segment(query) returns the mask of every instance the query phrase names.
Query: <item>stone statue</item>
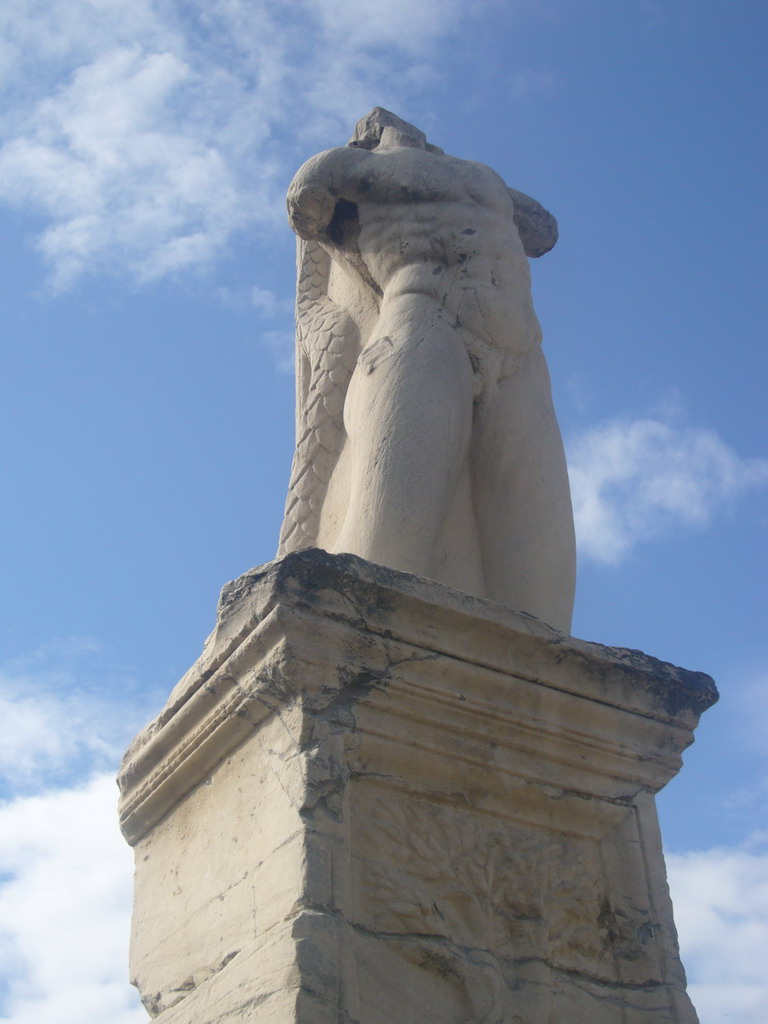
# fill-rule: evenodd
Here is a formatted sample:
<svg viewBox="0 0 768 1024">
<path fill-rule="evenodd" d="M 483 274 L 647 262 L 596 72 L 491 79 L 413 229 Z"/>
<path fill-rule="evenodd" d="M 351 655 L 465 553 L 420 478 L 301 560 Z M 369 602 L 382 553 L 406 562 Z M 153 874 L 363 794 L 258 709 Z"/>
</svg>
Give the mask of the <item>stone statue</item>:
<svg viewBox="0 0 768 1024">
<path fill-rule="evenodd" d="M 314 546 L 333 552 L 350 552 L 376 563 L 426 576 L 532 614 L 566 632 L 570 631 L 575 575 L 574 535 L 566 465 L 531 295 L 528 259 L 545 253 L 557 242 L 557 221 L 535 200 L 510 188 L 487 166 L 449 156 L 428 142 L 422 132 L 380 107 L 359 122 L 349 144 L 315 155 L 297 172 L 288 192 L 289 219 L 298 241 L 297 340 L 297 443 L 278 555 Z"/>
</svg>

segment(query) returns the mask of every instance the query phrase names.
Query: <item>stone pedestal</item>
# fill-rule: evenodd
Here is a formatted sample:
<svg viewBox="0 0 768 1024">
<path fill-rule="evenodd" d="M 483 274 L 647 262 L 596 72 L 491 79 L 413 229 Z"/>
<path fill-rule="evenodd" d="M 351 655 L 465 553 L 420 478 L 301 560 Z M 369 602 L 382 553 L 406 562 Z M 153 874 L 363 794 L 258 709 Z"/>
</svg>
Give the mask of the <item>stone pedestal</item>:
<svg viewBox="0 0 768 1024">
<path fill-rule="evenodd" d="M 122 827 L 137 856 L 131 971 L 145 1004 L 161 1024 L 689 1024 L 696 1021 L 679 960 L 653 796 L 678 770 L 700 713 L 717 699 L 712 680 L 641 655 L 567 638 L 527 615 L 350 557 L 307 550 L 252 571 L 223 589 L 217 625 L 199 660 L 177 686 L 163 712 L 131 744 L 120 774 Z"/>
</svg>

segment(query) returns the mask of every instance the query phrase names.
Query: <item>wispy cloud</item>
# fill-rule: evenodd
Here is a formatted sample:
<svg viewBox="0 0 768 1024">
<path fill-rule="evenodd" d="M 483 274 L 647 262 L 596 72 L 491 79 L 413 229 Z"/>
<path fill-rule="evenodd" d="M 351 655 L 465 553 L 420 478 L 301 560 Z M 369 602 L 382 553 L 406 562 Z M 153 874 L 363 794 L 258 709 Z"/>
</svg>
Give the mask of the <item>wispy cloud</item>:
<svg viewBox="0 0 768 1024">
<path fill-rule="evenodd" d="M 721 848 L 668 856 L 667 863 L 683 960 L 688 976 L 690 993 L 699 1013 L 701 1024 L 724 1024 L 732 1020 L 744 1024 L 763 1024 L 768 1017 L 768 981 L 765 970 L 768 959 L 768 847 L 765 836 L 757 836 L 755 846 L 746 845 L 743 849 Z"/>
<path fill-rule="evenodd" d="M 236 232 L 269 227 L 282 217 L 282 191 L 286 174 L 307 142 L 325 144 L 350 130 L 352 121 L 374 103 L 395 102 L 429 74 L 430 49 L 457 26 L 466 12 L 458 0 L 426 0 L 415 7 L 402 0 L 383 6 L 376 0 L 194 0 L 190 3 L 155 0 L 10 0 L 0 8 L 0 77 L 7 81 L 16 104 L 0 124 L 0 200 L 41 215 L 44 225 L 36 244 L 53 269 L 54 286 L 64 290 L 82 273 L 95 270 L 125 271 L 142 281 L 202 265 L 219 255 Z"/>
<path fill-rule="evenodd" d="M 260 341 L 271 354 L 277 369 L 283 373 L 293 375 L 295 366 L 293 334 L 283 331 L 265 331 L 260 336 Z"/>
<path fill-rule="evenodd" d="M 150 715 L 146 700 L 139 699 L 129 676 L 111 670 L 92 643 L 81 640 L 72 640 L 48 645 L 28 656 L 0 664 L 0 721 L 4 722 L 0 742 L 0 793 L 5 785 L 19 791 L 31 791 L 54 785 L 63 786 L 84 775 L 117 763 L 129 739 Z"/>
<path fill-rule="evenodd" d="M 560 84 L 557 76 L 551 72 L 532 69 L 519 70 L 511 76 L 510 85 L 512 94 L 519 99 L 524 99 L 532 95 L 549 92 L 556 88 Z"/>
<path fill-rule="evenodd" d="M 452 31 L 466 5 L 460 0 L 427 0 L 416 5 L 409 0 L 391 0 L 385 5 L 372 0 L 307 0 L 305 7 L 316 15 L 327 37 L 340 36 L 344 44 L 355 51 L 365 48 L 393 47 L 415 55 L 423 54 L 425 46 Z"/>
<path fill-rule="evenodd" d="M 617 419 L 592 427 L 574 439 L 569 446 L 569 468 L 579 548 L 583 555 L 605 563 L 617 563 L 637 544 L 678 526 L 700 526 L 709 523 L 713 516 L 749 490 L 768 483 L 768 459 L 743 459 L 712 431 L 685 425 L 670 417 L 629 420 Z"/>
</svg>

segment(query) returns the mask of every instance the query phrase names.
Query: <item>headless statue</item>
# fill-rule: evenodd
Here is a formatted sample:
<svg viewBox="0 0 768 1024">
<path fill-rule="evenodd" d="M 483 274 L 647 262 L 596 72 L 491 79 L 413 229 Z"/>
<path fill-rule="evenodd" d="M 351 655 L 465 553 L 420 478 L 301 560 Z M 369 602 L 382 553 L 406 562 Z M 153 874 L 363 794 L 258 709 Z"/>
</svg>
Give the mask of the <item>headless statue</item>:
<svg viewBox="0 0 768 1024">
<path fill-rule="evenodd" d="M 416 128 L 377 107 L 359 123 L 349 144 L 314 156 L 297 172 L 288 192 L 289 221 L 299 237 L 297 307 L 297 443 L 278 555 L 315 545 L 332 552 L 350 552 L 382 565 L 423 575 L 536 616 L 565 632 L 570 631 L 575 577 L 575 542 L 566 465 L 531 295 L 528 258 L 545 254 L 557 241 L 557 222 L 537 201 L 510 188 L 488 166 L 445 155 Z"/>
</svg>

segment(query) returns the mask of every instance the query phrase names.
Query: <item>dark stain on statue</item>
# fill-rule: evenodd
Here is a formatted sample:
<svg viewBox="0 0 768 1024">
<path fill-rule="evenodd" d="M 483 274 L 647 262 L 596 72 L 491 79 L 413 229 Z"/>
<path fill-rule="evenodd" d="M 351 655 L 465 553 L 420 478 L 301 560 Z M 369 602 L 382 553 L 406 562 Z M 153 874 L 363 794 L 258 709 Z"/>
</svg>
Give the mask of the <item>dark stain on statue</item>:
<svg viewBox="0 0 768 1024">
<path fill-rule="evenodd" d="M 345 248 L 355 244 L 360 231 L 357 204 L 345 199 L 339 199 L 335 205 L 334 212 L 327 229 L 327 236 L 330 243 L 340 248 Z"/>
</svg>

